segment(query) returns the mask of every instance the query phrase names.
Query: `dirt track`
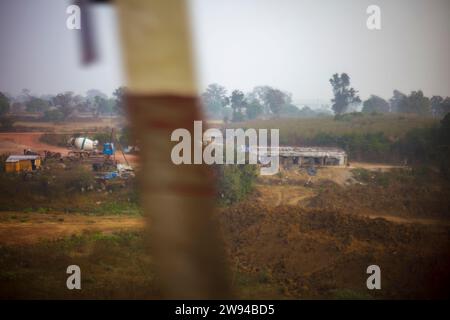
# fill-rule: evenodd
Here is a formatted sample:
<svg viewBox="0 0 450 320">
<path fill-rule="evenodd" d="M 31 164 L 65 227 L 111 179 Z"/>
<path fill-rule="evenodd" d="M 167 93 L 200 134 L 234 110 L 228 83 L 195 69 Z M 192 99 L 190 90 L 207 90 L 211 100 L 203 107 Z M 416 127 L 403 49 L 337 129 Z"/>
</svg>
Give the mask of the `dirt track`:
<svg viewBox="0 0 450 320">
<path fill-rule="evenodd" d="M 30 149 L 37 152 L 43 152 L 44 150 L 48 150 L 54 152 L 58 152 L 64 155 L 69 151 L 65 148 L 49 145 L 44 143 L 39 140 L 40 136 L 44 133 L 40 132 L 34 132 L 18 133 L 12 132 L 10 133 L 0 133 L 0 153 L 12 153 L 23 154 L 23 149 Z"/>
<path fill-rule="evenodd" d="M 276 207 L 282 205 L 301 205 L 301 201 L 303 201 L 315 195 L 311 190 L 304 187 L 298 186 L 288 186 L 282 185 L 272 186 L 258 185 L 257 190 L 260 194 L 259 201 L 263 203 L 269 207 Z"/>
</svg>

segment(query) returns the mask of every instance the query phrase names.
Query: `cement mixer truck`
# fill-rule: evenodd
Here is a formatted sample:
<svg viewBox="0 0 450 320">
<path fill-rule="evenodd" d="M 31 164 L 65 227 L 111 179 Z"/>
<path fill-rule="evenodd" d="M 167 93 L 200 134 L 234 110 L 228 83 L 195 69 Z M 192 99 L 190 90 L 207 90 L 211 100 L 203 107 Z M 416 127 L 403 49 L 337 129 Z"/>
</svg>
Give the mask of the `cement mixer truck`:
<svg viewBox="0 0 450 320">
<path fill-rule="evenodd" d="M 68 142 L 68 147 L 71 149 L 68 153 L 69 156 L 77 156 L 81 158 L 87 157 L 91 155 L 92 154 L 96 154 L 97 152 L 97 148 L 98 142 L 97 140 L 93 140 L 86 137 L 71 137 Z"/>
</svg>

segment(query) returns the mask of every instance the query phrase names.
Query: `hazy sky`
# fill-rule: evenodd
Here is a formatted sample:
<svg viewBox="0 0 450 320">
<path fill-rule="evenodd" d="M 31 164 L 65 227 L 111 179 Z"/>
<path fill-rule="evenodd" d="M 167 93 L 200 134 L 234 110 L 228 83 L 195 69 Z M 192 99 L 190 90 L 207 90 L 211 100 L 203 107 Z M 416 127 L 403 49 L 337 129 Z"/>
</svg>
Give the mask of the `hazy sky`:
<svg viewBox="0 0 450 320">
<path fill-rule="evenodd" d="M 249 90 L 258 85 L 269 85 L 292 92 L 295 100 L 312 99 L 329 99 L 332 94 L 328 80 L 334 72 L 346 72 L 350 75 L 352 84 L 364 99 L 373 93 L 389 99 L 394 88 L 407 93 L 421 88 L 427 95 L 450 95 L 450 0 L 214 0 L 190 0 L 199 84 L 200 89 L 213 82 L 222 84 L 229 89 Z M 16 94 L 24 87 L 35 93 L 55 93 L 68 90 L 82 93 L 91 88 L 99 89 L 108 94 L 124 82 L 114 10 L 106 5 L 95 8 L 95 25 L 100 45 L 101 61 L 94 66 L 80 67 L 77 31 L 65 29 L 66 11 L 69 1 L 53 0 L 0 0 L 0 90 Z M 380 6 L 382 30 L 371 31 L 366 28 L 366 9 L 371 3 Z"/>
</svg>

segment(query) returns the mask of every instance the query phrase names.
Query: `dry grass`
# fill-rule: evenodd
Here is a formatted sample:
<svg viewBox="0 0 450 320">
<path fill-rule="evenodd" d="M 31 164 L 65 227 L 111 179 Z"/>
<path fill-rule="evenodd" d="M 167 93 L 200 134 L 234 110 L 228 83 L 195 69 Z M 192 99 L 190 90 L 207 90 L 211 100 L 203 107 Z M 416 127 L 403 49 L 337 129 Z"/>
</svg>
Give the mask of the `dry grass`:
<svg viewBox="0 0 450 320">
<path fill-rule="evenodd" d="M 239 123 L 230 124 L 229 127 L 237 128 L 241 127 L 258 129 L 263 128 L 280 130 L 280 144 L 287 144 L 296 145 L 300 144 L 304 141 L 312 138 L 320 133 L 328 133 L 338 135 L 357 133 L 359 134 L 383 132 L 386 136 L 392 139 L 396 139 L 404 134 L 411 129 L 416 128 L 428 127 L 436 124 L 437 120 L 430 118 L 413 115 L 388 114 L 386 115 L 370 115 L 363 114 L 355 116 L 349 116 L 340 120 L 336 120 L 332 117 L 300 119 L 286 119 L 256 120 Z"/>
<path fill-rule="evenodd" d="M 61 240 L 23 247 L 0 247 L 0 298 L 7 299 L 13 298 L 34 299 L 129 299 L 157 298 L 160 296 L 154 272 L 152 257 L 146 253 L 146 246 L 140 234 L 127 232 L 108 235 L 97 233 L 89 233 L 79 236 L 74 236 Z M 74 264 L 80 266 L 82 290 L 67 290 L 66 285 L 67 276 L 66 271 L 68 266 Z"/>
<path fill-rule="evenodd" d="M 91 233 L 86 233 L 55 241 L 48 241 L 26 246 L 0 247 L 0 299 L 155 299 L 162 298 L 155 270 L 156 264 L 151 255 L 151 249 L 146 243 L 141 232 L 122 232 L 113 234 Z M 233 286 L 237 297 L 246 299 L 279 298 L 285 297 L 280 287 L 263 273 L 251 273 L 238 271 L 233 268 Z M 81 267 L 81 290 L 67 290 L 66 285 L 66 268 L 73 263 Z"/>
</svg>

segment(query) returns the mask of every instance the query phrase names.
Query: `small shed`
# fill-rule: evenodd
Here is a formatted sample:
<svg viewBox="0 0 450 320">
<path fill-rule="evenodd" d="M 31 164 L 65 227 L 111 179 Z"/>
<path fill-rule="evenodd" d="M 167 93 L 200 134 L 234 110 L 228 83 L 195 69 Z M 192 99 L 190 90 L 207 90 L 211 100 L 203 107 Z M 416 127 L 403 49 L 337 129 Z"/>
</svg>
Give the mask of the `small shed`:
<svg viewBox="0 0 450 320">
<path fill-rule="evenodd" d="M 38 155 L 10 155 L 7 159 L 5 163 L 5 171 L 8 172 L 33 171 L 41 167 L 41 157 Z"/>
</svg>

